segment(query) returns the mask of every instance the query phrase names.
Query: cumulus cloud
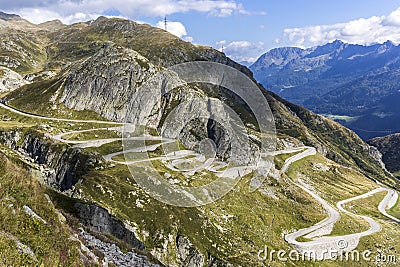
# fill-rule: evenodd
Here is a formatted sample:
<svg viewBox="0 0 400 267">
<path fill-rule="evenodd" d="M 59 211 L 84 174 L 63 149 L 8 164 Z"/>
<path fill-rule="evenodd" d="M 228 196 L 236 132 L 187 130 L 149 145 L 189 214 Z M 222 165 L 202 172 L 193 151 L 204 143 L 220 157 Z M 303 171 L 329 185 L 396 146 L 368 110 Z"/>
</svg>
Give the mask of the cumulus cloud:
<svg viewBox="0 0 400 267">
<path fill-rule="evenodd" d="M 400 8 L 398 8 L 398 9 L 392 12 L 389 16 L 385 17 L 384 17 L 383 21 L 383 25 L 388 26 L 393 26 L 395 27 L 400 26 Z"/>
<path fill-rule="evenodd" d="M 367 18 L 362 18 L 348 22 L 328 25 L 311 26 L 302 28 L 295 28 L 285 29 L 284 32 L 285 37 L 294 45 L 304 47 L 323 44 L 338 39 L 348 43 L 365 44 L 369 44 L 377 42 L 382 43 L 388 40 L 390 40 L 396 43 L 400 43 L 400 8 L 399 8 L 386 16 L 374 16 Z"/>
<path fill-rule="evenodd" d="M 17 12 L 20 16 L 27 20 L 36 24 L 38 24 L 43 22 L 57 19 L 61 21 L 66 24 L 69 24 L 81 21 L 87 21 L 95 19 L 102 15 L 97 13 L 85 14 L 87 13 L 78 12 L 68 15 L 63 16 L 56 12 L 50 10 L 34 8 L 23 8 Z"/>
<path fill-rule="evenodd" d="M 38 23 L 46 21 L 50 19 L 59 19 L 65 23 L 71 23 L 87 19 L 91 19 L 106 14 L 111 10 L 121 16 L 136 19 L 147 16 L 164 16 L 176 13 L 183 13 L 193 11 L 205 13 L 220 17 L 229 16 L 236 13 L 243 14 L 247 13 L 242 4 L 236 2 L 232 0 L 162 0 L 155 1 L 153 0 L 85 0 L 81 1 L 75 0 L 53 0 L 41 1 L 35 0 L 27 1 L 15 0 L 11 1 L 7 0 L 0 0 L 0 5 L 3 11 L 20 14 L 34 22 Z"/>
<path fill-rule="evenodd" d="M 167 31 L 181 38 L 187 35 L 187 32 L 185 27 L 181 22 L 173 21 L 167 21 Z M 165 29 L 165 22 L 163 21 L 159 21 L 156 25 L 156 27 L 163 29 Z"/>
<path fill-rule="evenodd" d="M 223 51 L 227 56 L 236 61 L 248 65 L 256 61 L 259 55 L 263 52 L 265 52 L 265 48 L 264 43 L 260 42 L 238 41 L 234 41 L 229 43 L 223 40 L 216 43 L 216 44 L 220 51 L 224 50 Z"/>
<path fill-rule="evenodd" d="M 191 36 L 186 36 L 182 38 L 183 40 L 189 42 L 194 43 L 194 38 Z"/>
</svg>

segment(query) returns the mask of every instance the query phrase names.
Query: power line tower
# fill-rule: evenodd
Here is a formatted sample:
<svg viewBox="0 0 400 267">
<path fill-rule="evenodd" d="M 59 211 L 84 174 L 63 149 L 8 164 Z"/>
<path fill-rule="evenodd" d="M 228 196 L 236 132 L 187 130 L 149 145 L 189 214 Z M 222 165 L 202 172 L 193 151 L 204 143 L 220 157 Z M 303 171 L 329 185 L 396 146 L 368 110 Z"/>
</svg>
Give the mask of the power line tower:
<svg viewBox="0 0 400 267">
<path fill-rule="evenodd" d="M 168 23 L 166 16 L 164 18 L 164 28 L 166 32 L 167 30 L 167 21 Z"/>
</svg>

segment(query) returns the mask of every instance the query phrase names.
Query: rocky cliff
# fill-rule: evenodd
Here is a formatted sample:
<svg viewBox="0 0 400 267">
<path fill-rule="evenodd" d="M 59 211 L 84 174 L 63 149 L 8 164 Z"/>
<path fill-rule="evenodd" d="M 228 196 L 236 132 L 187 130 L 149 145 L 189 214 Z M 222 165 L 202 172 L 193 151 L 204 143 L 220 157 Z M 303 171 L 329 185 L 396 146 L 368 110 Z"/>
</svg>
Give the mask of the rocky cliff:
<svg viewBox="0 0 400 267">
<path fill-rule="evenodd" d="M 81 179 L 83 175 L 100 164 L 100 159 L 86 153 L 84 153 L 79 149 L 67 147 L 60 144 L 55 143 L 48 139 L 43 134 L 34 131 L 24 134 L 18 131 L 14 131 L 10 132 L 0 132 L 0 137 L 3 143 L 7 144 L 12 149 L 22 152 L 34 160 L 35 163 L 42 165 L 47 168 L 52 170 L 46 173 L 46 183 L 50 186 L 61 191 L 69 190 Z"/>
<path fill-rule="evenodd" d="M 0 67 L 0 93 L 3 93 L 12 91 L 24 85 L 29 83 L 29 82 L 16 72 L 9 69 L 5 67 Z"/>
<path fill-rule="evenodd" d="M 400 134 L 394 134 L 388 136 L 375 138 L 368 141 L 369 144 L 377 148 L 382 155 L 382 159 L 386 167 L 390 172 L 395 173 L 400 171 L 400 155 L 399 151 L 400 143 Z"/>
</svg>

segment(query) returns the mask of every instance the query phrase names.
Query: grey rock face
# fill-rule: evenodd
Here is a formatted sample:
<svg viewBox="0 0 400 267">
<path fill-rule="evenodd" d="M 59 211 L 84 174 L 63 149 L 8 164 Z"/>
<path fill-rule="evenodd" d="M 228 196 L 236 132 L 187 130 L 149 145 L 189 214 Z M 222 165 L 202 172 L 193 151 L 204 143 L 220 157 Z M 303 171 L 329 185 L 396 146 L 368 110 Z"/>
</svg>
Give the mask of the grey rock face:
<svg viewBox="0 0 400 267">
<path fill-rule="evenodd" d="M 119 247 L 114 244 L 104 242 L 87 233 L 81 229 L 79 236 L 84 239 L 88 247 L 95 249 L 101 252 L 104 256 L 103 263 L 111 262 L 117 266 L 130 267 L 159 267 L 159 264 L 155 264 L 148 260 L 147 256 L 137 254 L 133 250 L 126 253 L 122 252 Z"/>
<path fill-rule="evenodd" d="M 208 254 L 208 266 L 211 267 L 232 267 L 235 265 L 228 263 L 224 262 L 215 257 L 211 254 Z"/>
<path fill-rule="evenodd" d="M 5 67 L 0 67 L 0 93 L 13 91 L 14 90 L 21 86 L 28 84 L 29 82 L 23 78 L 20 74 Z"/>
<path fill-rule="evenodd" d="M 369 154 L 376 162 L 378 162 L 383 169 L 386 169 L 384 162 L 382 160 L 382 154 L 376 147 L 372 146 L 367 146 Z"/>
<path fill-rule="evenodd" d="M 77 183 L 80 177 L 88 171 L 92 167 L 98 164 L 98 160 L 86 154 L 83 154 L 80 149 L 72 148 L 65 148 L 60 151 L 60 147 L 54 144 L 48 143 L 39 137 L 32 135 L 27 135 L 20 147 L 24 151 L 30 156 L 39 164 L 45 164 L 55 170 L 54 176 L 48 178 L 48 184 L 62 191 L 71 189 L 73 185 Z"/>
<path fill-rule="evenodd" d="M 204 263 L 205 258 L 204 255 L 198 252 L 190 241 L 190 240 L 183 236 L 179 235 L 176 240 L 177 252 L 178 256 L 182 263 L 182 266 L 189 267 L 202 267 Z"/>
<path fill-rule="evenodd" d="M 158 69 L 145 58 L 135 51 L 116 46 L 112 44 L 106 44 L 104 48 L 84 62 L 71 73 L 66 81 L 64 90 L 59 102 L 63 103 L 69 108 L 77 110 L 93 110 L 108 119 L 116 121 L 125 121 L 125 116 L 127 112 L 127 107 L 132 96 L 146 79 Z"/>
<path fill-rule="evenodd" d="M 189 88 L 184 86 L 183 90 L 177 90 L 176 92 L 166 93 L 167 88 L 175 88 L 183 84 L 174 73 L 166 71 L 159 75 L 152 76 L 162 68 L 154 65 L 136 51 L 120 47 L 111 43 L 106 43 L 103 48 L 72 71 L 65 83 L 65 87 L 61 96 L 60 102 L 65 104 L 69 108 L 77 110 L 93 110 L 106 118 L 114 121 L 129 122 L 153 127 L 157 127 L 161 119 L 163 112 L 170 106 L 172 101 L 183 101 L 194 96 L 195 91 Z"/>
<path fill-rule="evenodd" d="M 11 132 L 6 131 L 4 132 L 0 132 L 0 139 L 2 143 L 9 147 L 13 149 L 16 149 L 16 145 L 19 141 L 21 137 L 19 132 L 17 131 L 9 131 Z"/>
<path fill-rule="evenodd" d="M 102 233 L 107 233 L 111 234 L 121 240 L 125 241 L 133 247 L 143 250 L 145 245 L 137 239 L 134 233 L 125 228 L 124 224 L 113 216 L 105 209 L 95 205 L 84 204 L 80 203 L 76 203 L 75 207 L 78 211 L 78 216 L 82 224 L 83 224 L 93 230 Z"/>
<path fill-rule="evenodd" d="M 100 160 L 92 155 L 84 154 L 80 149 L 74 148 L 68 148 L 60 146 L 45 139 L 38 134 L 32 133 L 27 134 L 21 142 L 20 139 L 22 138 L 18 132 L 13 131 L 9 132 L 0 133 L 0 140 L 13 149 L 21 151 L 34 160 L 35 163 L 47 166 L 55 171 L 48 174 L 46 183 L 50 186 L 58 190 L 64 191 L 72 188 L 73 185 L 77 183 L 81 176 L 85 174 L 89 169 L 98 165 Z"/>
<path fill-rule="evenodd" d="M 210 101 L 202 90 L 195 86 L 189 85 L 182 81 L 176 73 L 153 65 L 144 57 L 135 51 L 117 46 L 108 42 L 99 52 L 84 62 L 72 72 L 66 81 L 64 90 L 60 99 L 68 108 L 79 110 L 89 109 L 93 110 L 108 119 L 116 121 L 129 122 L 154 128 L 162 129 L 163 136 L 179 139 L 188 149 L 195 149 L 200 137 L 210 138 L 215 142 L 217 149 L 217 155 L 221 158 L 227 158 L 229 154 L 236 156 L 234 162 L 245 163 L 249 162 L 249 154 L 238 138 L 234 139 L 236 146 L 232 146 L 232 137 L 227 134 L 226 126 L 236 124 L 236 128 L 241 126 L 236 121 L 240 122 L 239 118 L 233 118 L 219 100 Z M 190 120 L 200 118 L 201 124 Z M 220 118 L 213 122 L 206 118 Z M 236 149 L 235 153 L 231 153 L 231 149 L 236 147 L 241 149 Z M 189 129 L 187 125 L 193 125 L 193 129 Z M 173 115 L 168 114 L 173 110 Z M 162 127 L 167 124 L 167 128 Z"/>
</svg>

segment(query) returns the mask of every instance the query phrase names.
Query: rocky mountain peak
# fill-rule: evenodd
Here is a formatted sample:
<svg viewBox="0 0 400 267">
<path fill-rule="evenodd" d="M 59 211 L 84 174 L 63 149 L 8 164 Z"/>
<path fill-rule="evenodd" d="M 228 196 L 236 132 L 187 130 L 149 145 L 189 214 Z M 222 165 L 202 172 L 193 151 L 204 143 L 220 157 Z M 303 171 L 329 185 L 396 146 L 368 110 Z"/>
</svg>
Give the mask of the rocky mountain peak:
<svg viewBox="0 0 400 267">
<path fill-rule="evenodd" d="M 384 53 L 397 46 L 392 42 L 393 41 L 387 40 L 386 42 L 380 45 L 379 44 L 378 53 Z"/>
<path fill-rule="evenodd" d="M 338 40 L 333 41 L 333 42 L 310 49 L 307 50 L 311 52 L 306 56 L 309 58 L 322 56 L 327 55 L 332 56 L 336 56 L 342 51 L 349 46 L 349 44 L 342 42 L 344 41 Z"/>
<path fill-rule="evenodd" d="M 284 47 L 282 48 L 276 48 L 269 51 L 262 55 L 252 66 L 254 69 L 259 69 L 267 67 L 272 65 L 281 66 L 285 65 L 289 62 L 294 59 L 300 58 L 304 51 L 303 49 L 296 47 Z"/>
<path fill-rule="evenodd" d="M 346 44 L 342 41 L 337 39 L 335 40 L 330 44 L 333 46 L 339 47 L 343 45 L 344 44 Z"/>
<path fill-rule="evenodd" d="M 0 19 L 3 20 L 9 21 L 10 20 L 18 20 L 23 19 L 18 15 L 14 14 L 10 14 L 6 13 L 0 11 Z"/>
<path fill-rule="evenodd" d="M 43 29 L 45 29 L 51 31 L 56 31 L 65 27 L 67 26 L 60 21 L 61 20 L 56 19 L 54 20 L 53 20 L 41 23 L 42 24 L 38 24 L 39 27 Z"/>
<path fill-rule="evenodd" d="M 389 40 L 382 44 L 363 45 L 357 44 L 349 44 L 338 40 L 312 48 L 305 49 L 301 55 L 294 59 L 290 56 L 282 58 L 280 66 L 264 62 L 262 57 L 251 67 L 257 80 L 272 91 L 287 99 L 321 114 L 345 115 L 351 118 L 349 122 L 341 121 L 344 125 L 353 129 L 366 140 L 387 132 L 393 133 L 399 131 L 391 125 L 398 125 L 397 105 L 392 103 L 394 99 L 398 99 L 398 86 L 399 76 L 398 71 L 400 64 L 400 47 Z M 290 48 L 278 48 L 280 52 Z M 382 129 L 375 128 L 378 124 Z"/>
</svg>

